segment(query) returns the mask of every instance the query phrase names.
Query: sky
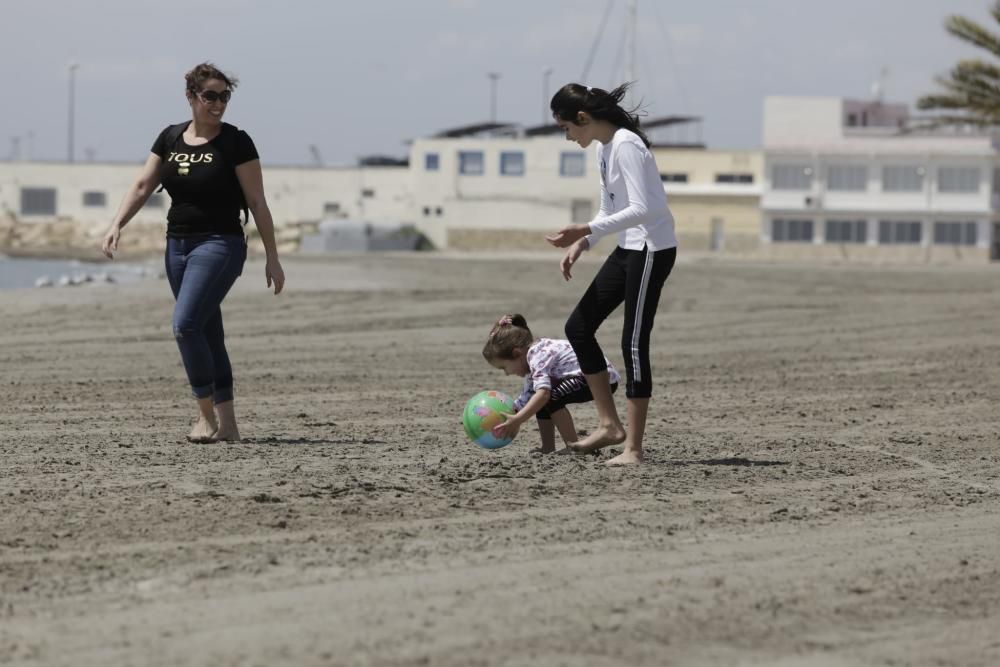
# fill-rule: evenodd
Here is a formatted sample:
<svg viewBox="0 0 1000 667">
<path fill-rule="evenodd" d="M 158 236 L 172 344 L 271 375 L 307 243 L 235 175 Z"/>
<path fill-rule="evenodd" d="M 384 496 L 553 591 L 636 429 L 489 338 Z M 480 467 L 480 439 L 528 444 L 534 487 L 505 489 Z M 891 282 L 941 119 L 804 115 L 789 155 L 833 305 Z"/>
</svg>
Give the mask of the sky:
<svg viewBox="0 0 1000 667">
<path fill-rule="evenodd" d="M 77 161 L 143 161 L 160 129 L 191 117 L 184 95 L 184 72 L 206 59 L 240 79 L 225 119 L 251 134 L 265 164 L 310 164 L 314 145 L 326 165 L 348 165 L 367 155 L 406 156 L 407 141 L 448 128 L 491 120 L 491 71 L 500 75 L 495 87 L 497 120 L 534 126 L 548 120 L 546 95 L 569 81 L 610 88 L 625 79 L 626 0 L 217 0 L 3 0 L 0 6 L 0 159 L 11 159 L 17 141 L 21 157 L 59 161 L 68 158 L 69 64 L 75 62 L 75 154 Z M 948 35 L 942 26 L 947 15 L 958 13 L 999 29 L 988 14 L 991 0 L 639 0 L 634 94 L 648 117 L 690 113 L 702 117 L 700 131 L 681 138 L 698 138 L 717 150 L 760 147 L 763 99 L 770 94 L 867 98 L 884 68 L 884 99 L 912 104 L 961 58 L 978 56 L 977 50 Z"/>
</svg>

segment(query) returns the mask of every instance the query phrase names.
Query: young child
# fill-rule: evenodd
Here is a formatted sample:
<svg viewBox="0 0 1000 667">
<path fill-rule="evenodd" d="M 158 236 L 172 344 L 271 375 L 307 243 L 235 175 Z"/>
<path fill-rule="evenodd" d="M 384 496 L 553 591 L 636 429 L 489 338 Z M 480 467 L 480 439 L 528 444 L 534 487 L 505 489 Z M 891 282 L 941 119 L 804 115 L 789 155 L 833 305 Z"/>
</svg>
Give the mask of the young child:
<svg viewBox="0 0 1000 667">
<path fill-rule="evenodd" d="M 549 454 L 555 451 L 555 429 L 567 444 L 578 440 L 571 415 L 566 408 L 568 404 L 589 402 L 594 399 L 568 339 L 534 338 L 522 314 L 502 316 L 493 326 L 483 351 L 483 357 L 493 366 L 504 371 L 506 375 L 516 375 L 524 378 L 523 390 L 514 403 L 516 413 L 494 428 L 493 433 L 498 437 L 513 437 L 523 423 L 535 415 L 541 438 L 541 449 L 531 450 Z M 616 390 L 620 378 L 613 365 L 605 359 L 610 394 Z"/>
<path fill-rule="evenodd" d="M 661 292 L 676 260 L 677 246 L 673 219 L 649 141 L 640 128 L 638 116 L 620 105 L 628 88 L 627 84 L 610 91 L 569 83 L 553 96 L 550 106 L 556 123 L 566 132 L 566 138 L 585 148 L 595 143 L 601 188 L 601 209 L 589 224 L 570 224 L 547 238 L 551 244 L 567 250 L 559 266 L 565 279 L 569 281 L 573 264 L 603 236 L 617 233 L 617 243 L 566 323 L 565 330 L 591 388 L 600 424 L 589 436 L 569 446 L 576 451 L 587 452 L 624 442 L 624 452 L 606 462 L 612 465 L 641 463 L 643 456 L 642 444 L 652 391 L 649 342 Z M 605 319 L 624 301 L 622 347 L 625 364 L 628 425 L 626 430 L 619 417 L 613 399 L 607 389 L 607 375 L 603 367 L 604 356 L 595 334 Z"/>
</svg>

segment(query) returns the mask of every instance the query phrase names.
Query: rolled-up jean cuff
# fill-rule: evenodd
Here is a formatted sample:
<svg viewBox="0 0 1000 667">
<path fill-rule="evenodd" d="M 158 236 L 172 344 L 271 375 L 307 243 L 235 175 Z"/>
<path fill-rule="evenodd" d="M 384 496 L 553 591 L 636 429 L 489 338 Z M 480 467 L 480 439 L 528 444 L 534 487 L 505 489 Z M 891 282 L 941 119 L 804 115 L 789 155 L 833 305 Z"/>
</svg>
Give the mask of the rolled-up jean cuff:
<svg viewBox="0 0 1000 667">
<path fill-rule="evenodd" d="M 210 383 L 210 384 L 199 386 L 192 386 L 192 395 L 197 399 L 202 399 L 212 397 L 215 392 L 214 384 Z"/>
<path fill-rule="evenodd" d="M 214 404 L 218 404 L 234 400 L 234 391 L 232 386 L 224 388 L 216 388 L 213 397 Z"/>
</svg>

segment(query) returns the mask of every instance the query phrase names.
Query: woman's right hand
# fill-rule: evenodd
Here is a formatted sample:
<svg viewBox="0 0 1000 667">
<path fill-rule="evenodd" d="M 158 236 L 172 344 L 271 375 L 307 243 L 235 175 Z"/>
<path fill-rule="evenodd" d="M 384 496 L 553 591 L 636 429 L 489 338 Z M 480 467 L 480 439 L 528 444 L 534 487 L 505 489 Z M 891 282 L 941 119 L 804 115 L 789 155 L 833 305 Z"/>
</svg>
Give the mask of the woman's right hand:
<svg viewBox="0 0 1000 667">
<path fill-rule="evenodd" d="M 560 263 L 560 267 L 562 274 L 567 281 L 571 279 L 571 267 L 578 259 L 583 252 L 589 248 L 589 243 L 585 237 L 572 244 L 567 250 Z"/>
<path fill-rule="evenodd" d="M 275 295 L 279 294 L 282 290 L 285 282 L 285 276 L 279 260 L 276 258 L 266 260 L 265 269 L 265 274 L 267 286 L 270 287 L 273 285 Z"/>
<path fill-rule="evenodd" d="M 114 259 L 113 253 L 117 251 L 120 237 L 121 229 L 117 224 L 112 224 L 105 236 L 103 241 L 102 248 L 104 255 L 110 259 Z"/>
</svg>

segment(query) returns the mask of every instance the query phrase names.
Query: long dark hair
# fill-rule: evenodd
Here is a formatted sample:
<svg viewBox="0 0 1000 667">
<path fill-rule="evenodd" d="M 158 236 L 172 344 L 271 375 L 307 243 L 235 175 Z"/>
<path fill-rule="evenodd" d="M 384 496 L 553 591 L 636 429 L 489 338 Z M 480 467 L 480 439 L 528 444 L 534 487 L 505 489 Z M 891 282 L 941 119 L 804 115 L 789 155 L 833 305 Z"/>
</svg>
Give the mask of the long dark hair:
<svg viewBox="0 0 1000 667">
<path fill-rule="evenodd" d="M 559 89 L 551 100 L 550 107 L 553 114 L 564 121 L 577 124 L 579 111 L 585 112 L 595 119 L 606 121 L 618 127 L 624 127 L 639 136 L 647 147 L 651 147 L 651 142 L 641 129 L 637 109 L 628 110 L 620 105 L 631 84 L 626 82 L 609 92 L 599 88 L 593 88 L 572 82 Z"/>
</svg>

